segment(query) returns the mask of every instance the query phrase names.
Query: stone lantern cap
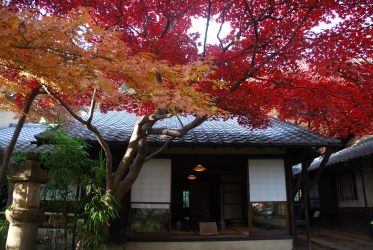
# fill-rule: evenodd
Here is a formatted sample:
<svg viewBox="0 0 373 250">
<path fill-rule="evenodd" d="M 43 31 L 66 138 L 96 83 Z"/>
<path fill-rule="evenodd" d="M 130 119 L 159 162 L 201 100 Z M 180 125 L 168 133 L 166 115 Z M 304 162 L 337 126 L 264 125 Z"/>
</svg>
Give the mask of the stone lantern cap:
<svg viewBox="0 0 373 250">
<path fill-rule="evenodd" d="M 27 159 L 22 165 L 15 173 L 8 175 L 8 181 L 14 183 L 20 181 L 27 181 L 38 182 L 42 184 L 46 183 L 50 180 L 50 176 L 42 169 L 41 168 L 37 161 L 37 157 L 36 157 L 35 153 L 31 152 L 27 157 Z"/>
</svg>

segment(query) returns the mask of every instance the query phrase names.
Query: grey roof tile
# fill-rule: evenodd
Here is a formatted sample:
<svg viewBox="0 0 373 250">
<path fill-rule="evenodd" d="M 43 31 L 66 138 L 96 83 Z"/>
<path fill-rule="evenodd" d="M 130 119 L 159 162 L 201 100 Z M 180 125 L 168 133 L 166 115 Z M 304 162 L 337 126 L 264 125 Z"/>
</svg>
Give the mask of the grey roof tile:
<svg viewBox="0 0 373 250">
<path fill-rule="evenodd" d="M 188 145 L 192 144 L 201 145 L 219 145 L 228 146 L 232 144 L 246 146 L 319 146 L 339 145 L 339 140 L 328 138 L 294 125 L 283 122 L 276 119 L 271 119 L 271 123 L 266 129 L 250 129 L 239 125 L 236 120 L 230 119 L 225 121 L 214 120 L 205 122 L 196 128 L 190 131 L 182 138 L 176 138 L 172 141 L 172 145 Z M 128 142 L 137 119 L 136 115 L 125 112 L 117 112 L 113 111 L 106 114 L 96 112 L 92 122 L 101 132 L 104 139 L 109 142 Z M 64 125 L 71 135 L 78 136 L 90 141 L 96 141 L 94 134 L 73 119 Z M 176 129 L 182 126 L 176 116 L 170 119 L 166 119 L 157 122 L 154 126 L 155 128 L 166 127 L 170 129 Z M 148 143 L 162 143 L 167 140 L 168 136 L 161 136 L 153 135 L 148 137 Z M 194 118 L 190 116 L 179 116 L 181 123 L 185 125 Z"/>
<path fill-rule="evenodd" d="M 36 150 L 36 146 L 35 144 L 31 144 L 32 141 L 36 141 L 34 135 L 39 134 L 45 131 L 46 128 L 47 127 L 41 124 L 24 124 L 16 144 L 13 152 L 23 152 L 32 151 Z M 5 150 L 8 146 L 16 128 L 16 124 L 11 123 L 9 127 L 1 128 L 0 129 L 0 147 L 4 149 Z"/>
</svg>

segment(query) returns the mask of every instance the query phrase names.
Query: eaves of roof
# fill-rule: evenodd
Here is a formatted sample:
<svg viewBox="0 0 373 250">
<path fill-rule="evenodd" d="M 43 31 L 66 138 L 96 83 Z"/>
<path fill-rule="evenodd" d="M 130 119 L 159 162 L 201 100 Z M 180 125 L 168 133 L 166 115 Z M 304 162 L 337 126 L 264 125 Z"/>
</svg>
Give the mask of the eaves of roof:
<svg viewBox="0 0 373 250">
<path fill-rule="evenodd" d="M 329 167 L 346 162 L 351 161 L 353 161 L 370 157 L 373 157 L 373 137 L 370 137 L 366 139 L 349 146 L 331 155 L 325 167 Z M 311 165 L 309 166 L 308 171 L 314 171 L 318 169 L 321 162 L 321 158 L 318 158 L 313 161 Z M 298 171 L 294 173 L 295 175 L 300 173 L 300 169 Z"/>
<path fill-rule="evenodd" d="M 339 140 L 319 135 L 319 134 L 292 124 L 286 123 L 276 119 L 271 119 L 270 125 L 264 129 L 253 129 L 242 127 L 235 119 L 224 120 L 209 120 L 190 131 L 181 138 L 174 138 L 171 144 L 173 146 L 210 146 L 217 147 L 221 146 L 228 147 L 232 146 L 237 147 L 340 147 L 341 145 Z M 133 129 L 138 117 L 123 111 L 119 112 L 112 111 L 105 114 L 97 112 L 94 114 L 92 124 L 97 127 L 103 137 L 109 144 L 128 143 Z M 74 119 L 64 125 L 71 136 L 76 136 L 84 139 L 92 143 L 98 142 L 95 135 Z M 193 120 L 193 116 L 179 116 L 179 119 L 174 117 L 157 122 L 153 127 L 160 128 L 177 129 Z M 149 135 L 147 139 L 149 145 L 162 145 L 169 137 L 164 135 Z M 41 139 L 42 137 L 36 136 Z"/>
</svg>

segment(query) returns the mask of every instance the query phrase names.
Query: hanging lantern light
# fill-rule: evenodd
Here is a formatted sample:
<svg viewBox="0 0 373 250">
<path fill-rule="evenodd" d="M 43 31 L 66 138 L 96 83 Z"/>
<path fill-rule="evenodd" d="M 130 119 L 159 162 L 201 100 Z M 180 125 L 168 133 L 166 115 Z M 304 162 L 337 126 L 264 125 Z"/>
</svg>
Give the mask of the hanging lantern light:
<svg viewBox="0 0 373 250">
<path fill-rule="evenodd" d="M 187 176 L 188 179 L 193 180 L 197 178 L 195 175 L 191 174 L 192 175 Z"/>
<path fill-rule="evenodd" d="M 200 172 L 205 170 L 207 169 L 200 164 L 199 164 L 192 170 Z"/>
</svg>

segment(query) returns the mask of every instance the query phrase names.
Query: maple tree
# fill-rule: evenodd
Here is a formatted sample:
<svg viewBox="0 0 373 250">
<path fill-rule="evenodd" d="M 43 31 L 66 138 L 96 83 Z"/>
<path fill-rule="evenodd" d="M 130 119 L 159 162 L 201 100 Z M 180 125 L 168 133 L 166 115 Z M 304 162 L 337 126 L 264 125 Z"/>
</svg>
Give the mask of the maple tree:
<svg viewBox="0 0 373 250">
<path fill-rule="evenodd" d="M 209 0 L 146 0 L 78 1 L 41 0 L 37 1 L 10 1 L 2 6 L 0 22 L 0 72 L 1 78 L 0 108 L 20 109 L 30 94 L 39 91 L 46 94 L 36 100 L 30 111 L 53 110 L 57 103 L 61 104 L 70 115 L 95 133 L 106 155 L 107 179 L 107 190 L 121 199 L 137 177 L 143 163 L 157 154 L 147 155 L 146 137 L 150 134 L 165 134 L 172 138 L 182 136 L 205 120 L 219 117 L 236 118 L 242 125 L 250 127 L 262 127 L 267 125 L 269 113 L 277 113 L 280 119 L 308 125 L 309 128 L 331 136 L 343 137 L 350 133 L 359 134 L 372 133 L 373 111 L 373 88 L 371 84 L 373 68 L 372 54 L 373 0 L 338 1 L 328 0 L 237 0 L 231 1 Z M 103 112 L 110 110 L 126 110 L 140 115 L 127 150 L 113 178 L 112 159 L 109 147 L 91 122 L 96 106 Z M 197 119 L 179 130 L 152 129 L 157 120 L 180 114 L 193 114 Z M 191 18 L 202 18 L 205 26 L 205 34 L 187 33 L 192 26 Z M 83 120 L 76 111 L 88 107 L 88 120 Z M 219 23 L 220 29 L 213 35 L 209 29 L 210 22 Z M 216 37 L 216 44 L 207 44 L 206 34 Z M 330 24 L 335 20 L 340 20 L 330 28 L 316 30 L 323 24 Z M 222 29 L 228 29 L 227 35 L 222 36 Z"/>
</svg>

